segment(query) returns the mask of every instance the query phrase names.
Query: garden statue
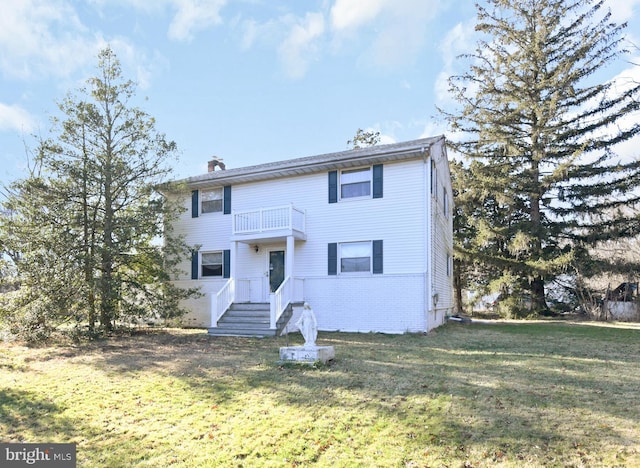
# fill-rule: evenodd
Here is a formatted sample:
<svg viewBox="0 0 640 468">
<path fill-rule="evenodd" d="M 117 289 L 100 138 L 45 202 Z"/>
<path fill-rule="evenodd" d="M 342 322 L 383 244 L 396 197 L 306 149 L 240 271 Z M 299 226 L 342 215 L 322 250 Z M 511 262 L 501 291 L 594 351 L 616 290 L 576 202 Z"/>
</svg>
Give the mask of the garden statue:
<svg viewBox="0 0 640 468">
<path fill-rule="evenodd" d="M 303 336 L 305 341 L 304 346 L 307 347 L 316 347 L 317 329 L 317 322 L 314 313 L 309 304 L 310 303 L 305 302 L 303 308 L 301 317 L 296 324 Z"/>
<path fill-rule="evenodd" d="M 333 346 L 316 346 L 317 330 L 317 322 L 313 311 L 309 303 L 305 302 L 300 317 L 295 324 L 302 334 L 304 338 L 304 346 L 292 346 L 280 347 L 280 362 L 291 361 L 295 361 L 308 364 L 312 364 L 318 362 L 325 364 L 335 358 L 335 351 Z"/>
</svg>

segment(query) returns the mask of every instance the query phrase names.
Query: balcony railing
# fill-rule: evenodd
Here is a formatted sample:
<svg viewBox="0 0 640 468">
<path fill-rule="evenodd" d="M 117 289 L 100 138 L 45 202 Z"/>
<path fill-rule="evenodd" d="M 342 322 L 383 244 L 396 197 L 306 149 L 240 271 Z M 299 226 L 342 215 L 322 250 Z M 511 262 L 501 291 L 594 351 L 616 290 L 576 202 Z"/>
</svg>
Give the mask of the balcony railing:
<svg viewBox="0 0 640 468">
<path fill-rule="evenodd" d="M 296 231 L 304 233 L 306 220 L 305 212 L 291 205 L 280 206 L 233 212 L 233 235 L 253 234 L 287 230 L 288 231 Z"/>
</svg>

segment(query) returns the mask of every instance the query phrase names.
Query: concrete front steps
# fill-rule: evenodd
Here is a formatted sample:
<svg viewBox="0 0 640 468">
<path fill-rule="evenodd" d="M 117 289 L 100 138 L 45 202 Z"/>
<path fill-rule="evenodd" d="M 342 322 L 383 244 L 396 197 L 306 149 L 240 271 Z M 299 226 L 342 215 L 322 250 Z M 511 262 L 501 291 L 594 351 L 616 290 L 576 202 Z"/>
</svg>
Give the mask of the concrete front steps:
<svg viewBox="0 0 640 468">
<path fill-rule="evenodd" d="M 208 328 L 209 335 L 216 336 L 268 337 L 268 336 L 279 336 L 294 312 L 291 303 L 281 316 L 276 325 L 276 329 L 270 329 L 270 307 L 269 303 L 233 303 L 229 309 L 225 312 L 218 322 L 217 327 L 212 327 Z"/>
</svg>

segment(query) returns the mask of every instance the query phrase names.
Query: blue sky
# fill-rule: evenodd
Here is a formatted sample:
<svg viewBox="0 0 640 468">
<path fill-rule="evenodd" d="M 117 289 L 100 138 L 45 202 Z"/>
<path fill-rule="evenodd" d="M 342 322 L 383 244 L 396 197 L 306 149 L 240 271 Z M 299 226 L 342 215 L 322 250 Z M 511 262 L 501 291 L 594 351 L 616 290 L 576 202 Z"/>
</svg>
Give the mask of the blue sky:
<svg viewBox="0 0 640 468">
<path fill-rule="evenodd" d="M 384 142 L 395 142 L 446 133 L 443 124 L 434 119 L 436 105 L 451 106 L 446 90 L 446 78 L 456 70 L 455 55 L 474 50 L 475 8 L 471 0 L 0 0 L 0 183 L 25 176 L 25 145 L 36 146 L 32 134 L 46 135 L 50 128 L 49 118 L 57 112 L 56 103 L 95 73 L 98 51 L 109 44 L 122 62 L 124 75 L 138 83 L 136 104 L 156 119 L 158 129 L 177 143 L 181 156 L 174 175 L 179 178 L 206 172 L 206 162 L 213 154 L 223 158 L 229 168 L 343 150 L 358 128 L 380 131 Z M 640 0 L 608 0 L 615 21 L 629 21 L 628 37 L 640 47 Z M 640 77 L 639 66 L 622 63 L 607 70 L 612 76 Z M 635 50 L 630 59 L 640 65 L 640 51 Z"/>
</svg>

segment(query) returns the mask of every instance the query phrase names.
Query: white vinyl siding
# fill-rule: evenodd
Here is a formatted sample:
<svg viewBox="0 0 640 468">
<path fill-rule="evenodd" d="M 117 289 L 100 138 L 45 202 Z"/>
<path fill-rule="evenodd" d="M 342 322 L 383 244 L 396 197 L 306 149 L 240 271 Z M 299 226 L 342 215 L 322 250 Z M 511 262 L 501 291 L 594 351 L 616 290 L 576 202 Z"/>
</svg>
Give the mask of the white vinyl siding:
<svg viewBox="0 0 640 468">
<path fill-rule="evenodd" d="M 424 222 L 426 205 L 422 194 L 424 183 L 421 161 L 404 161 L 385 165 L 385 197 L 380 199 L 366 198 L 354 203 L 326 204 L 326 198 L 317 194 L 326 192 L 326 173 L 321 173 L 260 182 L 234 185 L 234 210 L 241 211 L 263 206 L 279 206 L 291 204 L 306 211 L 306 228 L 309 238 L 304 242 L 296 242 L 295 273 L 301 276 L 325 276 L 327 268 L 327 244 L 333 242 L 344 242 L 379 239 L 384 239 L 384 275 L 425 272 Z M 190 245 L 200 245 L 200 251 L 216 251 L 230 248 L 230 239 L 233 216 L 207 216 L 192 218 L 189 212 L 184 211 L 175 227 L 175 235 L 185 235 L 185 241 Z M 246 244 L 240 244 L 238 261 L 242 261 Z M 190 199 L 184 198 L 185 208 L 190 207 Z M 186 262 L 182 270 L 188 271 L 190 266 Z M 257 274 L 265 275 L 262 268 Z M 254 258 L 259 256 L 253 251 Z M 247 254 L 251 253 L 247 246 Z"/>
<path fill-rule="evenodd" d="M 436 154 L 434 164 L 438 173 L 437 186 L 433 193 L 441 196 L 432 198 L 433 207 L 431 225 L 433 244 L 432 248 L 433 286 L 433 294 L 437 294 L 438 300 L 435 309 L 452 311 L 453 303 L 453 262 L 451 253 L 453 249 L 453 241 L 452 234 L 453 230 L 452 203 L 453 197 L 451 185 L 447 183 L 450 179 L 448 164 L 445 158 Z"/>
<path fill-rule="evenodd" d="M 309 240 L 296 243 L 295 274 L 303 277 L 327 275 L 327 243 L 384 239 L 384 274 L 425 273 L 425 258 L 424 231 L 426 206 L 423 194 L 424 180 L 421 160 L 385 164 L 385 197 L 379 199 L 367 198 L 361 199 L 356 203 L 326 204 L 326 197 L 317 195 L 326 193 L 326 172 L 244 184 L 234 184 L 234 211 L 242 211 L 267 206 L 281 206 L 291 204 L 306 211 L 306 229 Z M 199 245 L 201 252 L 229 249 L 233 216 L 207 216 L 192 218 L 189 212 L 184 211 L 175 227 L 175 235 L 185 235 L 185 240 L 190 246 Z M 238 261 L 242 263 L 245 255 L 251 255 L 251 268 L 256 269 L 256 276 L 264 275 L 265 271 L 261 261 L 262 250 L 257 254 L 245 244 L 239 244 Z M 238 275 L 242 274 L 244 266 L 238 263 Z M 185 199 L 185 208 L 190 206 L 190 199 Z M 188 271 L 190 266 L 186 262 L 182 270 Z"/>
</svg>

